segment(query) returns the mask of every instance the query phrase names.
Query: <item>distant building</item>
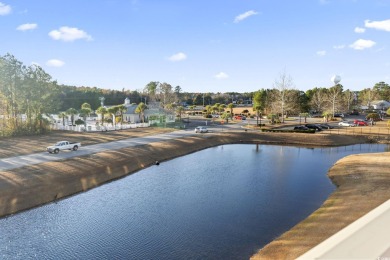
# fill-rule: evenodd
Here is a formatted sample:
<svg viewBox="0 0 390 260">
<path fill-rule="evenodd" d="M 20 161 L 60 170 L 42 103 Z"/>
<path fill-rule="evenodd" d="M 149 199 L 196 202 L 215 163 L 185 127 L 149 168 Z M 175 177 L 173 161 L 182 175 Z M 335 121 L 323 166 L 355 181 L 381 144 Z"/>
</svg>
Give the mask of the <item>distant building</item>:
<svg viewBox="0 0 390 260">
<path fill-rule="evenodd" d="M 371 102 L 371 107 L 372 105 L 373 109 L 378 110 L 387 110 L 390 106 L 390 102 L 383 100 L 379 100 Z"/>
<path fill-rule="evenodd" d="M 164 120 L 166 121 L 164 122 L 174 122 L 175 120 L 175 114 L 170 111 L 166 110 L 162 108 L 161 107 L 159 102 L 150 102 L 147 104 L 147 108 L 144 113 L 145 116 L 145 120 L 148 121 L 149 117 L 160 122 Z M 124 123 L 138 123 L 142 122 L 142 120 L 140 116 L 140 114 L 135 112 L 138 106 L 138 104 L 131 104 L 129 98 L 126 98 L 124 102 L 124 107 L 125 105 L 127 111 L 123 112 L 123 119 Z M 109 108 L 109 105 L 104 107 Z"/>
<path fill-rule="evenodd" d="M 362 104 L 361 109 L 366 110 L 368 109 L 381 110 L 383 111 L 388 109 L 389 107 L 390 109 L 390 102 L 383 100 L 374 100 L 376 101 L 372 101 L 369 106 L 367 105 L 365 106 L 363 105 Z"/>
<path fill-rule="evenodd" d="M 128 98 L 126 98 L 124 102 L 124 104 L 127 109 L 123 114 L 123 118 L 124 122 L 133 123 L 137 123 L 141 122 L 140 115 L 137 113 L 135 111 L 138 105 L 134 104 L 130 104 L 130 99 Z"/>
</svg>

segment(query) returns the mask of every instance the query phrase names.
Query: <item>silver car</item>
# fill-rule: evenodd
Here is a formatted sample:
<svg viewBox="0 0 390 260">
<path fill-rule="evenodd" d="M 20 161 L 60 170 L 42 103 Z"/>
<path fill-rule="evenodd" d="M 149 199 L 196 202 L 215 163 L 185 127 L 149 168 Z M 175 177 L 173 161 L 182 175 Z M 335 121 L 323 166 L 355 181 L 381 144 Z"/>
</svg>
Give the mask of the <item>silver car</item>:
<svg viewBox="0 0 390 260">
<path fill-rule="evenodd" d="M 208 131 L 209 130 L 205 127 L 203 126 L 199 126 L 195 128 L 195 133 L 207 133 Z"/>
<path fill-rule="evenodd" d="M 340 126 L 354 127 L 356 125 L 352 122 L 348 121 L 342 121 L 337 124 Z"/>
</svg>

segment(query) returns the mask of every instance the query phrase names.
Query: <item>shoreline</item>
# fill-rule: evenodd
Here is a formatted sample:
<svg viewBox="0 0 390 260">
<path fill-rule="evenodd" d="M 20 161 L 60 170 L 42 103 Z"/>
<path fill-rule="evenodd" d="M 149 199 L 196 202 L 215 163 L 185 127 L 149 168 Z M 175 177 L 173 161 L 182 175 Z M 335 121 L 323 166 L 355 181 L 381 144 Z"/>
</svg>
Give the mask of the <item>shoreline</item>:
<svg viewBox="0 0 390 260">
<path fill-rule="evenodd" d="M 389 160 L 390 152 L 379 153 L 359 154 L 346 156 L 335 163 L 328 172 L 328 176 L 337 187 L 335 191 L 330 195 L 320 208 L 315 211 L 302 221 L 292 228 L 258 251 L 251 259 L 295 259 L 355 221 L 383 203 L 390 199 L 390 191 L 388 188 L 390 185 L 390 164 Z"/>
<path fill-rule="evenodd" d="M 341 146 L 368 142 L 366 138 L 353 136 L 328 135 L 324 134 L 318 135 L 251 132 L 229 132 L 200 135 L 152 143 L 147 145 L 132 147 L 59 161 L 46 163 L 0 172 L 0 217 L 2 217 L 45 204 L 85 191 L 103 184 L 129 175 L 152 165 L 157 161 L 162 162 L 201 150 L 220 145 L 238 143 L 319 147 Z M 319 212 L 323 211 L 323 207 L 329 208 L 328 203 L 345 185 L 337 174 L 333 176 L 334 169 L 338 164 L 343 169 L 344 162 L 338 162 L 330 169 L 329 176 L 338 187 L 324 203 L 322 207 L 300 223 L 263 248 L 254 255 L 253 259 L 295 258 L 315 246 L 318 240 L 323 240 L 332 235 L 328 230 L 320 235 L 312 233 L 314 226 L 320 226 L 327 220 L 318 217 Z M 367 203 L 366 207 L 368 211 L 374 208 L 378 203 Z M 343 226 L 348 221 L 352 222 L 352 218 L 358 218 L 356 214 L 346 220 L 342 219 Z M 361 157 L 365 160 L 370 160 L 370 157 Z M 337 200 L 344 195 L 336 195 Z M 390 197 L 387 193 L 382 199 Z M 313 236 L 320 237 L 313 240 Z"/>
</svg>

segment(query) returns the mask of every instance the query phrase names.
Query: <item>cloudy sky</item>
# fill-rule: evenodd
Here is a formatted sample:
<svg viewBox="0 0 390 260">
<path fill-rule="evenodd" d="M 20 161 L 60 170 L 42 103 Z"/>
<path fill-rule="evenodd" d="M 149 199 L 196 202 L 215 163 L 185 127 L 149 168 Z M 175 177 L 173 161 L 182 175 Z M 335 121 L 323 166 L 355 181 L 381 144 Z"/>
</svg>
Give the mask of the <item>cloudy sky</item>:
<svg viewBox="0 0 390 260">
<path fill-rule="evenodd" d="M 341 82 L 345 89 L 358 90 L 371 87 L 382 80 L 390 84 L 390 0 L 211 0 L 98 0 L 94 1 L 66 0 L 0 0 L 0 56 L 9 52 L 26 65 L 39 64 L 60 84 L 115 89 L 141 90 L 150 81 L 166 82 L 174 86 L 180 86 L 185 92 L 249 92 L 264 88 L 272 88 L 275 81 L 283 71 L 291 76 L 297 89 L 306 90 L 315 87 L 332 87 L 331 77 L 336 74 L 341 76 Z"/>
</svg>

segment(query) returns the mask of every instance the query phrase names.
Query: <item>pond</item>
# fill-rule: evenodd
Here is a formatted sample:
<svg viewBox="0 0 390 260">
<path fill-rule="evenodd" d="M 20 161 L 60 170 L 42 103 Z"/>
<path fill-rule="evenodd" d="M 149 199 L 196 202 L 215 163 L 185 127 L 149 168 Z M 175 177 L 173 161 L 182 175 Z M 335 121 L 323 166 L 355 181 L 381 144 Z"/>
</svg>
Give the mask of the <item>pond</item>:
<svg viewBox="0 0 390 260">
<path fill-rule="evenodd" d="M 388 151 L 389 147 L 385 145 L 369 144 L 330 148 L 305 148 L 282 146 L 235 144 L 211 148 L 168 161 L 83 193 L 8 217 L 0 219 L 0 259 L 247 259 L 259 249 L 298 223 L 319 207 L 335 188 L 325 173 L 339 159 L 349 154 Z"/>
</svg>

